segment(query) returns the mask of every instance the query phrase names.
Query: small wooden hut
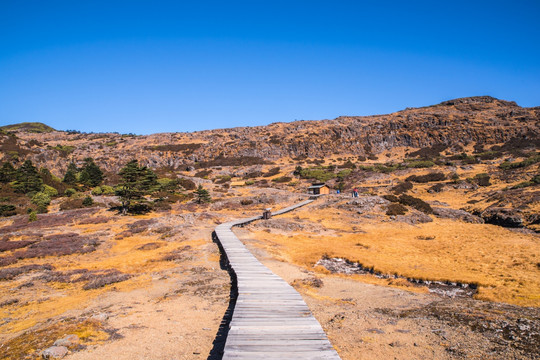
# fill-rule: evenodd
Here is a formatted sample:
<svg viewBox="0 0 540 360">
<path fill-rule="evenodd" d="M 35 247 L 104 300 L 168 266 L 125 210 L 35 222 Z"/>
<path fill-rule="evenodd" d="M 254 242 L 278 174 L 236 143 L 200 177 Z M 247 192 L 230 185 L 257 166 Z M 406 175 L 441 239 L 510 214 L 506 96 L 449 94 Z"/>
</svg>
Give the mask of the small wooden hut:
<svg viewBox="0 0 540 360">
<path fill-rule="evenodd" d="M 326 184 L 322 183 L 316 183 L 309 187 L 308 188 L 308 194 L 313 195 L 330 194 L 330 189 Z"/>
</svg>

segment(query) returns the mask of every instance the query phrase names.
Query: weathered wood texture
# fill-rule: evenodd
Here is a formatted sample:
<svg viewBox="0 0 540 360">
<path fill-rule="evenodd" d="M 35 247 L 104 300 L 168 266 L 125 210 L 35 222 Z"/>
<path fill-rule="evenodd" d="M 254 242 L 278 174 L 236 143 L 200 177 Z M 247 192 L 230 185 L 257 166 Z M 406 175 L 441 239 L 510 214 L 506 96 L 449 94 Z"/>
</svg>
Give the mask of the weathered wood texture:
<svg viewBox="0 0 540 360">
<path fill-rule="evenodd" d="M 313 316 L 305 302 L 297 291 L 256 259 L 230 229 L 234 226 L 238 226 L 263 218 L 259 216 L 224 223 L 216 227 L 215 232 L 228 260 L 230 268 L 236 276 L 238 295 L 225 345 L 223 360 L 236 359 L 240 360 L 249 359 L 283 360 L 290 359 L 300 360 L 309 359 L 340 359 L 317 320 Z M 279 215 L 310 203 L 314 200 L 308 200 L 272 213 Z"/>
</svg>

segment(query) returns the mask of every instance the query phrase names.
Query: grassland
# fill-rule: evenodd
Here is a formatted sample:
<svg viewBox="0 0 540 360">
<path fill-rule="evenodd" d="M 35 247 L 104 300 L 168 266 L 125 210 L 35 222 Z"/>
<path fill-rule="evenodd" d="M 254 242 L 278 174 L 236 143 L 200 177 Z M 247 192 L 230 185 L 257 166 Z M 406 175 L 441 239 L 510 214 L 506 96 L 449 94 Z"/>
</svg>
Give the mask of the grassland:
<svg viewBox="0 0 540 360">
<path fill-rule="evenodd" d="M 479 288 L 476 298 L 485 300 L 505 302 L 525 306 L 540 306 L 540 280 L 539 274 L 540 244 L 536 235 L 514 232 L 497 226 L 482 224 L 472 224 L 446 219 L 436 219 L 432 222 L 414 225 L 404 223 L 361 219 L 354 213 L 334 208 L 310 209 L 297 210 L 294 214 L 283 215 L 289 222 L 304 224 L 314 223 L 319 225 L 318 231 L 289 234 L 278 231 L 254 229 L 253 238 L 263 242 L 265 248 L 279 258 L 302 266 L 311 270 L 317 261 L 325 256 L 346 258 L 387 274 L 396 274 L 411 278 L 469 283 L 477 283 Z"/>
</svg>

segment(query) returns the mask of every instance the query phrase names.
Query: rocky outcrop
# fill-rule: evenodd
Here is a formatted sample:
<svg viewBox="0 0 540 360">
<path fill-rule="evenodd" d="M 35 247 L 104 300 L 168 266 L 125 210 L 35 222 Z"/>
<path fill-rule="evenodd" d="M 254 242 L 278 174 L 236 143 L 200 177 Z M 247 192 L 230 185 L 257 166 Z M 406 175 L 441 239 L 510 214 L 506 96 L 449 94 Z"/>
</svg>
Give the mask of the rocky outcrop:
<svg viewBox="0 0 540 360">
<path fill-rule="evenodd" d="M 520 228 L 524 226 L 524 220 L 522 212 L 520 210 L 507 208 L 491 207 L 482 212 L 481 216 L 486 223 L 505 227 L 514 228 Z"/>
<path fill-rule="evenodd" d="M 435 145 L 459 149 L 461 145 L 473 143 L 485 145 L 506 143 L 512 140 L 540 147 L 540 111 L 536 108 L 523 108 L 512 102 L 483 96 L 450 100 L 437 105 L 420 108 L 409 108 L 392 114 L 372 116 L 344 116 L 331 120 L 309 121 L 297 121 L 289 123 L 276 123 L 265 126 L 210 130 L 191 133 L 166 133 L 143 136 L 112 134 L 83 134 L 54 131 L 45 133 L 16 132 L 17 139 L 16 143 L 6 135 L 0 135 L 0 149 L 4 160 L 10 160 L 30 158 L 39 166 L 46 166 L 56 173 L 62 173 L 71 159 L 80 162 L 86 157 L 92 156 L 99 165 L 108 171 L 115 172 L 134 157 L 151 168 L 163 168 L 184 169 L 189 166 L 195 167 L 202 162 L 213 160 L 225 159 L 249 157 L 270 160 L 286 157 L 295 158 L 324 158 L 329 155 L 373 157 L 382 152 L 398 147 L 423 148 Z"/>
<path fill-rule="evenodd" d="M 449 208 L 437 207 L 432 207 L 434 213 L 437 217 L 463 221 L 468 223 L 472 223 L 479 224 L 484 223 L 484 220 L 480 217 L 463 210 L 458 210 Z"/>
</svg>

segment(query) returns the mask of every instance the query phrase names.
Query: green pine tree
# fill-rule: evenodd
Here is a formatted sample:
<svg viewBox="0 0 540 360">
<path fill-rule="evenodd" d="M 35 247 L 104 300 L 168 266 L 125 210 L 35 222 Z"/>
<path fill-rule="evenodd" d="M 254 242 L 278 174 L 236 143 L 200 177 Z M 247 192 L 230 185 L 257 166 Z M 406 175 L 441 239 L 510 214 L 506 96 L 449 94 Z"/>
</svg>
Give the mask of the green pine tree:
<svg viewBox="0 0 540 360">
<path fill-rule="evenodd" d="M 71 184 L 71 185 L 75 184 L 78 180 L 77 175 L 79 171 L 79 170 L 76 165 L 72 162 L 68 165 L 68 166 L 67 170 L 62 181 L 67 184 Z"/>
<path fill-rule="evenodd" d="M 81 170 L 79 181 L 81 183 L 88 186 L 93 187 L 100 185 L 103 181 L 104 177 L 102 170 L 97 166 L 92 158 L 87 158 L 83 160 L 85 162 Z"/>
<path fill-rule="evenodd" d="M 144 195 L 149 194 L 152 190 L 152 189 L 158 185 L 157 181 L 157 177 L 153 171 L 145 166 L 140 167 L 137 160 L 132 160 L 127 163 L 125 167 L 120 170 L 119 174 L 122 178 L 122 182 L 119 184 L 119 188 L 116 193 L 120 198 L 122 205 L 122 210 L 124 214 L 128 212 L 130 206 L 142 200 Z"/>
<path fill-rule="evenodd" d="M 7 162 L 5 163 L 4 163 L 0 169 L 0 182 L 3 183 L 8 183 L 16 179 L 16 170 L 11 163 Z"/>
<path fill-rule="evenodd" d="M 16 176 L 16 181 L 13 186 L 16 192 L 27 194 L 33 192 L 38 192 L 41 190 L 43 182 L 36 168 L 33 164 L 31 160 L 26 160 L 17 171 Z"/>
<path fill-rule="evenodd" d="M 206 203 L 211 202 L 211 197 L 208 191 L 201 186 L 203 185 L 199 185 L 197 189 L 194 193 L 195 194 L 197 203 L 201 204 L 202 203 Z"/>
</svg>

